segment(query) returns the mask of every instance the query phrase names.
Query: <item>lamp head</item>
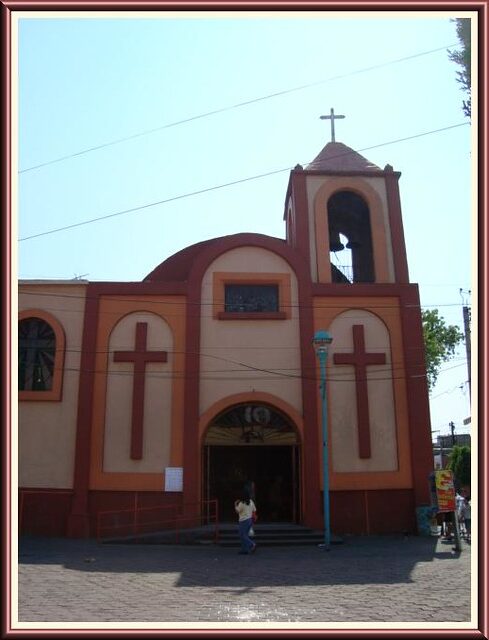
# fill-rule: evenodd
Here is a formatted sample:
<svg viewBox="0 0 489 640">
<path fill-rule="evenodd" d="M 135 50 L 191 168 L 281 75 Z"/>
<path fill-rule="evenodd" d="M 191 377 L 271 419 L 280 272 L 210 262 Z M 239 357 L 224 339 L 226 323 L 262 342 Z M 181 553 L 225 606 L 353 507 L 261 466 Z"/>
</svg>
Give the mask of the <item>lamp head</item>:
<svg viewBox="0 0 489 640">
<path fill-rule="evenodd" d="M 332 343 L 332 338 L 328 331 L 320 330 L 315 333 L 313 340 L 313 345 L 317 348 L 325 348 Z"/>
</svg>

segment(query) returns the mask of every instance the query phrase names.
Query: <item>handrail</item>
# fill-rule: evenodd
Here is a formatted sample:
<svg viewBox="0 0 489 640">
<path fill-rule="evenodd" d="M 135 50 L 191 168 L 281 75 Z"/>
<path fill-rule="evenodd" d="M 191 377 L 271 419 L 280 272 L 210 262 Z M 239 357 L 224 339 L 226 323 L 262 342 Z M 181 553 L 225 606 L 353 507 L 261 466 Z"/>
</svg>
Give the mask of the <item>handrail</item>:
<svg viewBox="0 0 489 640">
<path fill-rule="evenodd" d="M 218 499 L 189 503 L 162 505 L 151 507 L 139 507 L 138 502 L 138 492 L 136 492 L 133 507 L 127 509 L 109 510 L 97 512 L 97 541 L 101 540 L 101 529 L 118 529 L 131 526 L 132 523 L 118 524 L 102 527 L 101 523 L 102 517 L 118 514 L 133 514 L 132 527 L 135 536 L 142 527 L 157 525 L 174 524 L 175 536 L 178 543 L 180 531 L 184 528 L 183 524 L 187 521 L 193 521 L 204 518 L 210 523 L 215 522 L 214 539 L 217 543 L 219 534 Z M 24 498 L 28 495 L 45 494 L 58 495 L 62 494 L 73 495 L 74 489 L 27 489 L 19 488 L 20 499 L 19 512 L 19 532 L 21 532 L 24 512 Z M 167 511 L 172 509 L 179 511 L 174 517 L 141 522 L 139 517 L 150 511 Z M 197 507 L 194 513 L 186 515 L 182 513 L 192 507 Z"/>
<path fill-rule="evenodd" d="M 143 527 L 158 525 L 160 528 L 165 525 L 174 525 L 176 543 L 180 536 L 180 531 L 185 528 L 183 524 L 189 521 L 193 522 L 197 519 L 205 518 L 209 524 L 214 522 L 214 539 L 217 543 L 219 532 L 218 509 L 218 500 L 211 500 L 189 503 L 165 505 L 159 505 L 152 507 L 138 507 L 137 495 L 135 497 L 135 503 L 133 508 L 125 509 L 102 511 L 97 513 L 97 528 L 96 533 L 98 543 L 103 539 L 102 531 L 112 530 L 117 535 L 114 530 L 124 528 L 132 528 L 134 537 L 138 535 Z M 154 520 L 147 522 L 141 522 L 141 515 L 150 511 L 163 512 L 173 509 L 181 511 L 173 517 Z M 132 523 L 131 521 L 121 524 L 102 525 L 102 521 L 104 517 L 112 515 L 121 515 L 133 513 Z M 188 514 L 188 510 L 193 507 L 197 507 L 194 513 Z"/>
</svg>

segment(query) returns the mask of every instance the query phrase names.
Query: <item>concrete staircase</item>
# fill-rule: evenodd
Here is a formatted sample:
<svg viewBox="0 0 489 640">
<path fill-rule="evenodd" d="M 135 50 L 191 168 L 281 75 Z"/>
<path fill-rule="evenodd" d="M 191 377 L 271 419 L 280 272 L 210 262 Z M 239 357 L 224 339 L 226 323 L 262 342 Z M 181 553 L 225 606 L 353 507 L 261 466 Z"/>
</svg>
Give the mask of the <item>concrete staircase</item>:
<svg viewBox="0 0 489 640">
<path fill-rule="evenodd" d="M 107 544 L 147 544 L 152 545 L 175 544 L 207 545 L 216 544 L 222 547 L 232 547 L 236 548 L 240 546 L 237 527 L 235 523 L 221 523 L 216 543 L 215 529 L 213 525 L 204 526 L 192 529 L 179 530 L 178 539 L 173 531 L 166 531 L 124 537 L 114 538 L 103 540 Z M 258 546 L 302 546 L 307 545 L 318 546 L 324 542 L 324 536 L 323 532 L 292 523 L 260 523 L 256 524 L 254 528 L 255 532 L 254 540 Z M 331 544 L 341 543 L 343 539 L 331 534 Z"/>
<path fill-rule="evenodd" d="M 309 545 L 318 546 L 324 542 L 324 532 L 311 529 L 303 526 L 290 523 L 257 523 L 254 527 L 255 534 L 253 539 L 258 546 L 300 546 Z M 219 536 L 217 544 L 224 547 L 240 547 L 238 534 L 236 525 L 232 525 L 222 524 L 219 529 Z M 331 536 L 331 544 L 341 543 L 341 539 L 336 536 Z M 206 544 L 205 537 L 198 542 Z"/>
</svg>

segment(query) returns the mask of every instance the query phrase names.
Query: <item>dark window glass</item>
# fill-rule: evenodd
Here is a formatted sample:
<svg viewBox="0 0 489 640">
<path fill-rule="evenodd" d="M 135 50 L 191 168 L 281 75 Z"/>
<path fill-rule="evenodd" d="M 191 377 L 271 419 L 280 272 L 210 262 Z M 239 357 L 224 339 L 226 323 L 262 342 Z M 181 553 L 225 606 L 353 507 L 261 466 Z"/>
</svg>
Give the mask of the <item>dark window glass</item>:
<svg viewBox="0 0 489 640">
<path fill-rule="evenodd" d="M 225 312 L 279 312 L 278 285 L 225 285 Z"/>
<path fill-rule="evenodd" d="M 38 318 L 33 317 L 23 320 L 19 324 L 19 372 L 18 389 L 24 391 L 43 391 L 52 389 L 56 340 L 54 332 L 50 325 Z"/>
</svg>

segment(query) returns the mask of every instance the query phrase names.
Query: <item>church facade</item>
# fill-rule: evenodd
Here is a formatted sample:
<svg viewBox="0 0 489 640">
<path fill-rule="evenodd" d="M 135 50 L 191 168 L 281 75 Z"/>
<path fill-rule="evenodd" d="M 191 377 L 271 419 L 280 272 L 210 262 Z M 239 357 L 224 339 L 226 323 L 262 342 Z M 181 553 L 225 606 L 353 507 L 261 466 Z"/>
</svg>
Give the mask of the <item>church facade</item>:
<svg viewBox="0 0 489 640">
<path fill-rule="evenodd" d="M 328 348 L 326 378 L 331 530 L 338 534 L 371 534 L 416 530 L 416 508 L 430 503 L 428 478 L 433 466 L 423 338 L 418 286 L 409 282 L 398 182 L 400 174 L 388 165 L 382 170 L 342 143 L 329 142 L 310 165 L 291 170 L 284 208 L 285 240 L 254 233 L 243 233 L 199 242 L 166 259 L 140 282 L 21 281 L 19 288 L 19 531 L 76 537 L 97 535 L 101 514 L 112 514 L 116 520 L 135 508 L 180 514 L 205 508 L 217 499 L 220 521 L 234 520 L 232 505 L 246 481 L 254 481 L 261 522 L 294 522 L 318 529 L 323 527 L 322 403 L 318 360 L 312 340 L 317 331 L 327 330 L 333 339 Z"/>
</svg>

